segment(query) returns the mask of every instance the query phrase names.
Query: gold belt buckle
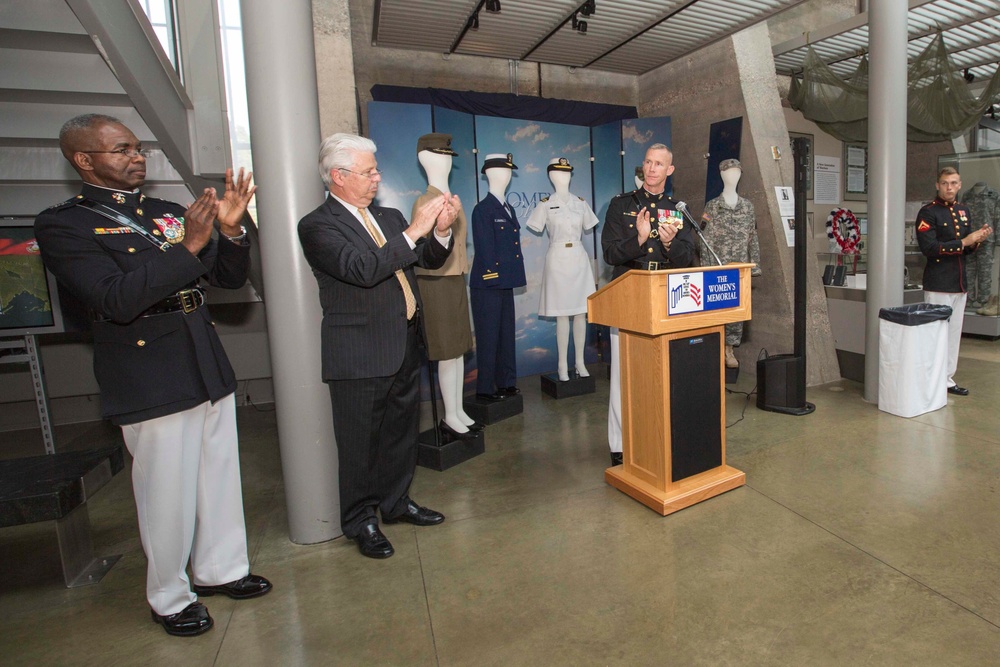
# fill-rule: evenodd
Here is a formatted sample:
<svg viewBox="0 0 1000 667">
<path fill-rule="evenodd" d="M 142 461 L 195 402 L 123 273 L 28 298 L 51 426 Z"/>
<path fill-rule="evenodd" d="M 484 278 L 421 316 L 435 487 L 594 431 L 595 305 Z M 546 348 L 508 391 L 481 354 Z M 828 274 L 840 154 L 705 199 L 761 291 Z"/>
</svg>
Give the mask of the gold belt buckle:
<svg viewBox="0 0 1000 667">
<path fill-rule="evenodd" d="M 192 289 L 186 289 L 178 292 L 176 294 L 179 299 L 182 311 L 186 314 L 190 313 L 196 310 L 201 305 L 202 305 L 197 297 L 201 294 Z"/>
<path fill-rule="evenodd" d="M 572 242 L 567 242 L 566 244 L 565 242 L 565 247 L 568 248 L 574 247 Z"/>
</svg>

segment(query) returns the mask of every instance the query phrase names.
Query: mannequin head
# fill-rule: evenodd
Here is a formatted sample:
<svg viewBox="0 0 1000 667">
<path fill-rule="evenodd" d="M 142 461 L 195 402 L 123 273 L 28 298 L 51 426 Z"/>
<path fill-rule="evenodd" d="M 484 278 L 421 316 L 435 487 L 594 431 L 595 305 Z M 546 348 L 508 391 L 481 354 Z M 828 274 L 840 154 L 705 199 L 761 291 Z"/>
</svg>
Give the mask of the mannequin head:
<svg viewBox="0 0 1000 667">
<path fill-rule="evenodd" d="M 485 160 L 481 171 L 486 177 L 489 184 L 489 191 L 502 201 L 504 201 L 504 195 L 512 177 L 512 171 L 517 168 L 513 162 L 512 153 L 505 154 L 488 154 Z"/>
<path fill-rule="evenodd" d="M 563 193 L 568 192 L 570 182 L 572 177 L 570 173 L 566 172 L 550 172 L 549 177 L 557 193 Z"/>
<path fill-rule="evenodd" d="M 452 166 L 452 157 L 458 155 L 451 147 L 452 135 L 441 133 L 429 133 L 418 138 L 417 145 L 417 152 L 418 160 L 423 167 L 427 176 L 429 185 L 435 187 L 443 192 L 448 192 L 448 179 Z"/>
<path fill-rule="evenodd" d="M 436 187 L 443 192 L 448 192 L 448 177 L 452 168 L 453 159 L 451 155 L 441 154 L 423 150 L 418 153 L 418 160 L 426 173 L 429 185 Z M 440 187 L 443 183 L 444 188 Z"/>
<path fill-rule="evenodd" d="M 741 178 L 742 173 L 741 169 L 733 167 L 721 172 L 720 175 L 724 185 L 728 189 L 735 189 Z"/>
<path fill-rule="evenodd" d="M 569 163 L 567 158 L 553 158 L 549 163 L 547 169 L 549 178 L 553 185 L 556 193 L 564 194 L 568 193 L 569 184 L 572 177 L 573 168 Z"/>
</svg>

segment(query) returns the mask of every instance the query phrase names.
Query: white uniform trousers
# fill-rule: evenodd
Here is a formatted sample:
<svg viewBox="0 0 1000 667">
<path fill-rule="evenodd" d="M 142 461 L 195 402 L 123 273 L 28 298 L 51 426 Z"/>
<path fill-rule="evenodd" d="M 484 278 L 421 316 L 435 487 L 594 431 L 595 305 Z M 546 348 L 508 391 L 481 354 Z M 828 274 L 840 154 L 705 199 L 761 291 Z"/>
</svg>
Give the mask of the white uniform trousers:
<svg viewBox="0 0 1000 667">
<path fill-rule="evenodd" d="M 963 292 L 954 293 L 925 291 L 924 296 L 926 302 L 939 305 L 946 305 L 952 307 L 953 313 L 948 322 L 948 352 L 947 387 L 957 386 L 953 376 L 957 369 L 961 337 L 964 320 L 964 315 L 967 297 L 967 293 Z"/>
<path fill-rule="evenodd" d="M 122 427 L 125 443 L 133 458 L 132 478 L 141 540 L 147 559 L 147 598 L 152 609 L 161 616 L 177 613 L 196 600 L 185 569 L 189 561 L 195 583 L 202 585 L 221 585 L 241 578 L 250 573 L 244 521 L 234 395 L 230 394 L 214 404 L 206 402 L 188 410 Z"/>
<path fill-rule="evenodd" d="M 620 371 L 619 330 L 613 326 L 610 330 L 610 345 L 611 353 L 608 432 L 609 447 L 612 453 L 622 452 L 621 394 Z"/>
</svg>

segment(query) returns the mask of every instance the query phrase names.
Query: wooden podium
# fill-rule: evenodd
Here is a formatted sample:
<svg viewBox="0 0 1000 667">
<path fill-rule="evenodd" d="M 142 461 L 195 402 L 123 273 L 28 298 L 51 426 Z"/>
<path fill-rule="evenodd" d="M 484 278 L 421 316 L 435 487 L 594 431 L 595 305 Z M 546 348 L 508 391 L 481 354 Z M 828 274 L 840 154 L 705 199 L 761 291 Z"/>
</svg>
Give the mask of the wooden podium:
<svg viewBox="0 0 1000 667">
<path fill-rule="evenodd" d="M 659 271 L 629 271 L 588 298 L 588 321 L 619 328 L 623 447 L 623 465 L 606 469 L 606 482 L 664 516 L 745 484 L 745 474 L 725 463 L 724 324 L 751 319 L 751 263 Z"/>
</svg>

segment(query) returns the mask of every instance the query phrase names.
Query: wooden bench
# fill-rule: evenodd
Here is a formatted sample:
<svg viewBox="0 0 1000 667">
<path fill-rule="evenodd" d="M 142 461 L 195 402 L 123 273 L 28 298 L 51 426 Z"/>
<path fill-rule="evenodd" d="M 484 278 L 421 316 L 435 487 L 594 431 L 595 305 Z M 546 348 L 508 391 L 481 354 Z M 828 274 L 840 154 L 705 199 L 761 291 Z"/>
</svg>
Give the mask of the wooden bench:
<svg viewBox="0 0 1000 667">
<path fill-rule="evenodd" d="M 86 501 L 124 468 L 123 446 L 118 445 L 100 449 L 60 453 L 0 461 L 0 528 L 43 521 L 55 520 L 65 585 L 69 588 L 98 583 L 121 556 L 94 558 L 89 518 Z"/>
</svg>

